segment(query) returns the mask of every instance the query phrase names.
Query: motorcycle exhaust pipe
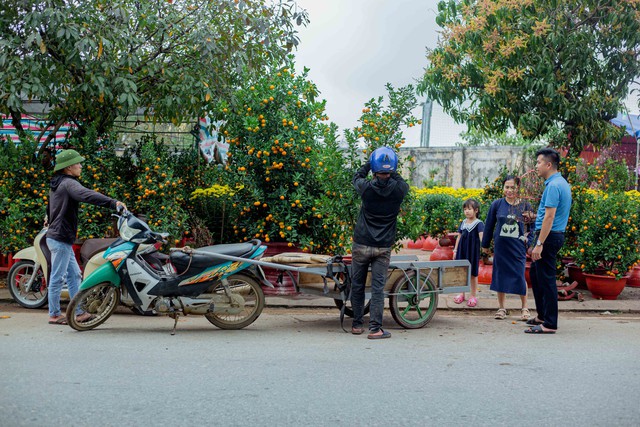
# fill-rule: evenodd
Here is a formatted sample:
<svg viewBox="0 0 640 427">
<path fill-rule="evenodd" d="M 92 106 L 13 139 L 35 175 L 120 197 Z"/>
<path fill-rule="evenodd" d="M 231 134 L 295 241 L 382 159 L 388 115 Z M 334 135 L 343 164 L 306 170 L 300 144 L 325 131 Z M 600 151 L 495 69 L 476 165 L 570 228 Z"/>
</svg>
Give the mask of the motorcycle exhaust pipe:
<svg viewBox="0 0 640 427">
<path fill-rule="evenodd" d="M 214 304 L 209 302 L 202 304 L 185 306 L 183 311 L 187 314 L 203 315 L 209 312 L 213 312 L 214 310 Z"/>
<path fill-rule="evenodd" d="M 183 299 L 177 298 L 162 298 L 155 303 L 153 310 L 160 314 L 169 314 L 175 311 L 181 311 L 187 314 L 203 315 L 214 310 L 214 304 L 209 300 L 196 300 L 188 298 Z"/>
</svg>

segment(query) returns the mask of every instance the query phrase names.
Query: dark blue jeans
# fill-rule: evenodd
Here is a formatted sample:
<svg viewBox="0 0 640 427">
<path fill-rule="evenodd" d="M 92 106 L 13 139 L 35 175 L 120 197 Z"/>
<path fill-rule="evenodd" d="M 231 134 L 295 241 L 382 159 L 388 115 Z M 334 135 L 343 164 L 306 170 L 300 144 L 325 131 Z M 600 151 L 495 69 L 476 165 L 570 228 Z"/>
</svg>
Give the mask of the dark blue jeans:
<svg viewBox="0 0 640 427">
<path fill-rule="evenodd" d="M 351 278 L 352 284 L 351 302 L 354 315 L 352 327 L 363 327 L 363 320 L 365 297 L 365 286 L 369 269 L 371 267 L 371 289 L 370 312 L 369 331 L 376 332 L 382 327 L 384 304 L 384 288 L 386 283 L 391 253 L 391 248 L 384 248 L 374 247 L 353 243 L 352 248 Z"/>
<path fill-rule="evenodd" d="M 530 277 L 532 284 L 532 289 L 535 300 L 538 319 L 544 322 L 543 326 L 550 329 L 557 329 L 558 325 L 558 300 L 556 280 L 556 260 L 557 254 L 562 246 L 565 238 L 563 233 L 555 233 L 551 232 L 545 240 L 540 260 L 531 263 Z"/>
</svg>

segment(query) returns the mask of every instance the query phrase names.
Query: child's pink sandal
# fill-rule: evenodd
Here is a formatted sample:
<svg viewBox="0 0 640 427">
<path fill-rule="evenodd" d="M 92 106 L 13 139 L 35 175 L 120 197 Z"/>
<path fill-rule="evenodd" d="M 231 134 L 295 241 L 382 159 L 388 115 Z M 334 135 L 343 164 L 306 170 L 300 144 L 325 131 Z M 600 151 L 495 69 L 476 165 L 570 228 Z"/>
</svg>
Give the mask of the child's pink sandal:
<svg viewBox="0 0 640 427">
<path fill-rule="evenodd" d="M 476 297 L 472 296 L 472 298 L 471 296 L 467 302 L 467 306 L 470 307 L 475 307 L 477 305 L 477 301 L 478 302 Z"/>
<path fill-rule="evenodd" d="M 455 297 L 454 298 L 454 303 L 459 304 L 461 304 L 464 300 L 465 302 L 465 295 L 463 294 L 459 294 Z"/>
</svg>

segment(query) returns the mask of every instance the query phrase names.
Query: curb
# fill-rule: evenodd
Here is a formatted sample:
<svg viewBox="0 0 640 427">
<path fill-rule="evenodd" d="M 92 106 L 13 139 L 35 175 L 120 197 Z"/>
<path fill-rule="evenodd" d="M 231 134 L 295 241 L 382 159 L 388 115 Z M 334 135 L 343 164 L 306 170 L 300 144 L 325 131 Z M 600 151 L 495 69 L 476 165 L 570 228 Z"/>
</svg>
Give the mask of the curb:
<svg viewBox="0 0 640 427">
<path fill-rule="evenodd" d="M 559 312 L 593 312 L 640 313 L 640 300 L 636 299 L 620 300 L 596 300 L 586 296 L 584 301 L 558 301 Z M 266 296 L 266 307 L 283 308 L 312 308 L 332 309 L 336 307 L 332 299 L 323 297 L 316 297 L 305 295 L 298 295 L 294 296 Z M 469 313 L 476 312 L 494 312 L 498 309 L 497 298 L 483 297 L 478 298 L 478 306 L 470 308 L 463 304 L 456 305 L 453 301 L 454 295 L 439 295 L 438 310 L 445 310 L 451 312 Z M 512 312 L 520 312 L 520 300 L 516 297 L 509 295 L 506 300 L 505 308 Z M 7 304 L 15 303 L 7 288 L 0 288 L 0 303 Z M 529 307 L 533 312 L 535 304 L 531 295 L 529 301 Z M 388 307 L 388 299 L 385 299 L 385 306 Z"/>
</svg>

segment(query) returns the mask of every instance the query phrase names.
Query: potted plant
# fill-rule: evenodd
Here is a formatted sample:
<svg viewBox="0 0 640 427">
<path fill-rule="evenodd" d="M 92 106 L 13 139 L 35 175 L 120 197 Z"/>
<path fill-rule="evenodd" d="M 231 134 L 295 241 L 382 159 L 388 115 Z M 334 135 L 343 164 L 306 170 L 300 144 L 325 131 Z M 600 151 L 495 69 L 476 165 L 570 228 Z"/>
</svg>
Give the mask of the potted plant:
<svg viewBox="0 0 640 427">
<path fill-rule="evenodd" d="M 576 263 L 583 270 L 588 287 L 595 298 L 610 299 L 615 299 L 623 289 L 630 270 L 640 259 L 640 234 L 638 226 L 638 204 L 625 193 L 600 193 L 591 204 L 590 209 L 581 224 L 577 238 L 577 244 L 573 253 Z"/>
<path fill-rule="evenodd" d="M 579 241 L 579 237 L 588 218 L 592 214 L 594 205 L 599 193 L 580 184 L 574 183 L 572 187 L 572 198 L 573 198 L 570 215 L 565 234 L 565 241 L 563 246 L 564 254 L 571 256 L 574 260 L 566 266 L 569 278 L 572 282 L 577 281 L 579 286 L 586 290 L 586 278 L 584 277 L 581 265 L 576 262 L 575 255 L 580 248 Z"/>
<path fill-rule="evenodd" d="M 455 235 L 451 234 L 456 232 L 462 218 L 462 201 L 456 197 L 448 194 L 427 194 L 421 197 L 421 204 L 424 215 L 424 229 L 428 234 L 434 238 L 439 239 L 439 244 L 432 253 L 430 259 L 432 260 L 447 259 L 453 259 L 453 248 L 455 241 Z"/>
</svg>

